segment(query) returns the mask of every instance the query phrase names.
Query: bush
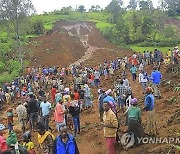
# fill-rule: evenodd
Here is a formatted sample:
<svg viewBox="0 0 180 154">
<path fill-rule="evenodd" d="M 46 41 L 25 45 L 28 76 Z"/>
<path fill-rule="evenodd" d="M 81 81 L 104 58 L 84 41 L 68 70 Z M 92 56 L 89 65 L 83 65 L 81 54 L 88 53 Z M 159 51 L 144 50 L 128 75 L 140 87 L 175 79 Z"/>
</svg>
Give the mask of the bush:
<svg viewBox="0 0 180 154">
<path fill-rule="evenodd" d="M 0 61 L 0 71 L 1 73 L 4 69 L 5 68 L 5 64 L 4 63 Z"/>
<path fill-rule="evenodd" d="M 21 68 L 20 62 L 15 60 L 11 60 L 13 59 L 9 60 L 8 59 L 7 64 L 8 70 L 10 74 L 15 70 L 18 72 L 20 72 Z"/>
<path fill-rule="evenodd" d="M 19 72 L 17 70 L 13 70 L 11 74 L 10 75 L 8 71 L 4 72 L 0 75 L 0 83 L 10 82 L 14 79 L 19 76 Z"/>
<path fill-rule="evenodd" d="M 32 33 L 38 35 L 43 34 L 45 29 L 44 26 L 43 20 L 39 19 L 35 19 L 37 20 L 33 21 L 32 26 Z"/>
<path fill-rule="evenodd" d="M 9 82 L 10 81 L 10 77 L 8 72 L 5 72 L 1 74 L 0 77 L 0 83 Z"/>
</svg>

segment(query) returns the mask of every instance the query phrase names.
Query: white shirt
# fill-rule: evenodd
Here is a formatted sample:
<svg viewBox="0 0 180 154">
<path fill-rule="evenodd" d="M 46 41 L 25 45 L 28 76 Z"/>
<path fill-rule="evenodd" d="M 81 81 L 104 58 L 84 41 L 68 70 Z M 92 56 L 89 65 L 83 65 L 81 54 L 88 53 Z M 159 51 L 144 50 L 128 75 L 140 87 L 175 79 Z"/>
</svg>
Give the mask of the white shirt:
<svg viewBox="0 0 180 154">
<path fill-rule="evenodd" d="M 140 73 L 139 76 L 139 82 L 141 83 L 145 83 L 149 80 L 146 79 L 148 78 L 143 75 L 145 74 Z"/>
</svg>

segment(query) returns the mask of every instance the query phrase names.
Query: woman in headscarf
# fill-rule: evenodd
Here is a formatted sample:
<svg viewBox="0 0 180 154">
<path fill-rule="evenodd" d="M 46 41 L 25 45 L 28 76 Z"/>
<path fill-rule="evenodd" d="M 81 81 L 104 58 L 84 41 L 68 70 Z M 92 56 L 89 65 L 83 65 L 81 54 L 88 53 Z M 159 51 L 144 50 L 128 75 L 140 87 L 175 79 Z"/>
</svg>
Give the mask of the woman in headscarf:
<svg viewBox="0 0 180 154">
<path fill-rule="evenodd" d="M 135 144 L 139 143 L 138 142 L 138 138 L 140 138 L 144 136 L 144 130 L 141 124 L 141 109 L 137 106 L 138 104 L 138 100 L 135 98 L 134 97 L 131 101 L 131 105 L 128 111 L 128 130 L 129 134 L 131 131 L 134 135 L 135 140 Z"/>
<path fill-rule="evenodd" d="M 14 154 L 28 154 L 28 153 L 27 149 L 18 144 L 18 141 L 17 136 L 15 132 L 11 131 L 6 141 L 8 148 L 9 149 L 5 152 L 9 153 L 7 152 Z"/>
</svg>

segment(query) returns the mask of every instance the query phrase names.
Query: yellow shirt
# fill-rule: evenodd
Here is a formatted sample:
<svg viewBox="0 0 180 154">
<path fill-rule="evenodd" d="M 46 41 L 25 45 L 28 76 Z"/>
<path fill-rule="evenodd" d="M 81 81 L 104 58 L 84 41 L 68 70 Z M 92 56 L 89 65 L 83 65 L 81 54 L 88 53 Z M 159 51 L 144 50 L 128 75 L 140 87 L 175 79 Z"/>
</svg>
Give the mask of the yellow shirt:
<svg viewBox="0 0 180 154">
<path fill-rule="evenodd" d="M 107 112 L 104 112 L 103 116 L 103 120 L 104 124 L 110 124 L 116 128 L 114 128 L 104 127 L 104 136 L 107 137 L 116 137 L 116 134 L 118 125 L 118 121 L 115 114 L 114 113 L 110 108 Z"/>
<path fill-rule="evenodd" d="M 33 149 L 34 149 L 34 143 L 30 141 L 31 142 L 25 143 L 24 141 L 23 146 L 28 149 L 26 150 L 29 151 Z"/>
<path fill-rule="evenodd" d="M 170 64 L 170 60 L 171 59 L 167 58 L 164 60 L 165 65 L 166 65 Z"/>
<path fill-rule="evenodd" d="M 68 105 L 68 103 L 71 99 L 70 95 L 64 95 L 63 97 L 63 101 L 64 105 Z"/>
<path fill-rule="evenodd" d="M 171 57 L 172 55 L 171 51 L 168 51 L 167 53 L 168 57 Z"/>
</svg>

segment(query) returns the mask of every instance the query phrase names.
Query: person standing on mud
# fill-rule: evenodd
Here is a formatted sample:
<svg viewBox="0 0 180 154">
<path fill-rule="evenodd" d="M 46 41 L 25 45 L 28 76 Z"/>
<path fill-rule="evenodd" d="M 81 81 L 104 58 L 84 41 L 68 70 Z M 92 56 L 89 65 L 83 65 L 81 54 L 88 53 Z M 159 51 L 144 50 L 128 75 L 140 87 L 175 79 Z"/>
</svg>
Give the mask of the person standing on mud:
<svg viewBox="0 0 180 154">
<path fill-rule="evenodd" d="M 104 114 L 103 106 L 103 102 L 104 98 L 108 95 L 105 94 L 105 90 L 103 89 L 98 89 L 99 97 L 98 95 L 99 108 L 100 120 L 102 123 L 103 119 L 103 112 Z"/>
<path fill-rule="evenodd" d="M 147 86 L 148 81 L 148 77 L 147 73 L 143 70 L 142 70 L 139 75 L 139 81 L 142 87 L 143 93 L 144 94 L 145 94 L 145 90 Z"/>
<path fill-rule="evenodd" d="M 69 113 L 71 114 L 73 118 L 74 130 L 74 134 L 76 137 L 76 134 L 80 134 L 80 104 L 76 99 L 75 101 L 74 94 L 71 94 L 71 100 L 69 109 Z"/>
<path fill-rule="evenodd" d="M 106 153 L 111 154 L 115 154 L 116 152 L 115 145 L 116 139 L 116 135 L 118 126 L 118 122 L 117 118 L 115 114 L 110 108 L 110 103 L 108 102 L 104 102 L 103 105 L 104 112 L 103 117 L 103 122 L 101 123 L 104 129 L 104 135 L 106 139 L 106 144 L 108 152 Z"/>
<path fill-rule="evenodd" d="M 145 102 L 144 103 L 145 105 L 144 110 L 146 110 L 147 114 L 147 134 L 150 135 L 156 135 L 157 133 L 156 123 L 155 116 L 155 111 L 154 107 L 155 103 L 154 97 L 152 93 L 153 91 L 151 87 L 147 87 L 146 90 Z"/>
<path fill-rule="evenodd" d="M 151 74 L 150 80 L 152 80 L 154 93 L 154 96 L 158 98 L 159 100 L 161 97 L 160 89 L 159 88 L 162 77 L 162 75 L 160 71 L 159 72 L 157 67 L 154 67 L 154 68 Z"/>
<path fill-rule="evenodd" d="M 51 103 L 48 102 L 46 96 L 43 97 L 43 102 L 41 102 L 40 106 L 42 114 L 43 123 L 44 123 L 46 131 L 47 130 L 49 130 L 49 123 L 50 115 L 51 107 Z"/>
<path fill-rule="evenodd" d="M 21 125 L 22 132 L 25 133 L 25 129 L 27 118 L 27 110 L 25 106 L 20 102 L 19 103 L 16 109 L 16 112 L 18 116 L 18 120 Z"/>
<path fill-rule="evenodd" d="M 132 65 L 131 69 L 130 70 L 131 74 L 132 72 L 132 77 L 133 81 L 136 81 L 136 77 L 137 69 L 135 65 Z"/>
<path fill-rule="evenodd" d="M 144 136 L 144 130 L 142 125 L 141 124 L 141 110 L 139 106 L 138 108 L 138 100 L 136 98 L 132 98 L 134 99 L 131 99 L 131 105 L 128 110 L 127 115 L 128 113 L 127 117 L 128 115 L 128 133 L 132 132 L 134 134 L 135 140 L 135 144 L 139 143 L 138 142 L 138 138 L 140 138 Z"/>
<path fill-rule="evenodd" d="M 30 94 L 29 98 L 30 96 L 30 101 L 28 103 L 28 112 L 29 116 L 30 124 L 31 129 L 34 130 L 35 128 L 35 122 L 37 122 L 38 113 L 39 109 L 38 107 L 38 103 L 33 94 Z"/>
<path fill-rule="evenodd" d="M 61 98 L 57 104 L 56 103 L 54 114 L 54 119 L 56 123 L 56 127 L 58 132 L 59 132 L 61 127 L 62 127 L 62 125 L 66 123 L 65 118 L 65 114 L 67 113 L 67 109 L 66 111 L 64 104 L 63 106 L 63 101 Z"/>
</svg>

